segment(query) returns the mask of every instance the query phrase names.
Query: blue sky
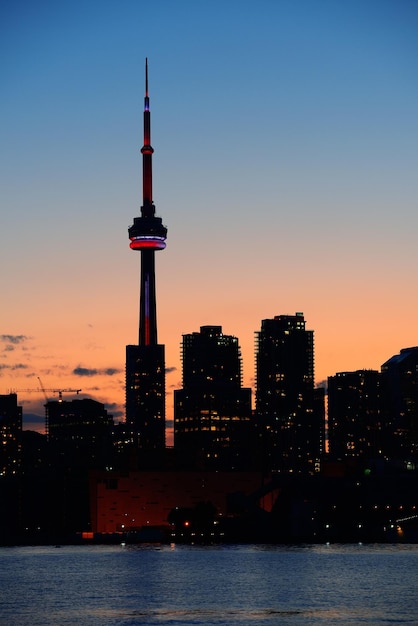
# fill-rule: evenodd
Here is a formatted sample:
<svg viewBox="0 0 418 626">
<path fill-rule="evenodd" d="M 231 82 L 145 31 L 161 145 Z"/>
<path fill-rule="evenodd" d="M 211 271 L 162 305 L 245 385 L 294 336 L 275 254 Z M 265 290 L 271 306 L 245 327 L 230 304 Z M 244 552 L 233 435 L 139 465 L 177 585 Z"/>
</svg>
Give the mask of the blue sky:
<svg viewBox="0 0 418 626">
<path fill-rule="evenodd" d="M 302 310 L 316 338 L 316 369 L 318 381 L 345 369 L 376 368 L 400 348 L 418 344 L 416 279 L 417 273 L 418 3 L 412 0 L 348 1 L 329 0 L 189 1 L 54 2 L 5 0 L 0 7 L 1 101 L 1 212 L 0 249 L 3 335 L 26 336 L 25 342 L 7 344 L 0 354 L 0 392 L 37 386 L 38 375 L 46 387 L 80 387 L 80 372 L 97 372 L 81 380 L 86 393 L 108 404 L 117 416 L 123 412 L 124 346 L 137 340 L 139 272 L 139 257 L 129 251 L 127 229 L 141 205 L 141 161 L 144 58 L 149 57 L 155 204 L 168 229 L 167 249 L 157 257 L 159 340 L 166 344 L 169 392 L 181 385 L 180 337 L 204 324 L 222 324 L 226 333 L 237 335 L 243 348 L 245 382 L 252 385 L 254 334 L 263 318 Z M 18 396 L 32 412 L 42 398 Z"/>
</svg>

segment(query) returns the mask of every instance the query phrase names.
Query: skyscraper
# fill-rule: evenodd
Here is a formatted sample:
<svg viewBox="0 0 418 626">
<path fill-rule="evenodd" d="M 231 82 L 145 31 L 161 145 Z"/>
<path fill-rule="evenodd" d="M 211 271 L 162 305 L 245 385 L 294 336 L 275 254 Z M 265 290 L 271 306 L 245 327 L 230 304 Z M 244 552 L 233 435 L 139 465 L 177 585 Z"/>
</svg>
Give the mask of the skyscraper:
<svg viewBox="0 0 418 626">
<path fill-rule="evenodd" d="M 385 450 L 386 427 L 384 413 L 384 402 L 383 383 L 381 375 L 378 371 L 370 370 L 358 370 L 351 372 L 341 372 L 333 376 L 328 377 L 328 428 L 329 450 L 330 456 L 335 460 L 356 459 L 367 460 L 383 458 Z"/>
<path fill-rule="evenodd" d="M 18 473 L 20 467 L 21 457 L 22 412 L 22 407 L 18 406 L 17 401 L 17 395 L 14 393 L 6 395 L 0 395 L 0 476 L 14 475 Z"/>
<path fill-rule="evenodd" d="M 60 467 L 92 469 L 102 469 L 112 464 L 113 457 L 112 452 L 112 433 L 113 419 L 107 412 L 103 404 L 92 399 L 88 398 L 69 401 L 48 401 L 45 406 L 46 412 L 46 431 L 47 437 L 56 467 Z"/>
<path fill-rule="evenodd" d="M 140 251 L 141 257 L 139 334 L 138 345 L 126 345 L 126 424 L 139 448 L 151 453 L 163 450 L 165 446 L 165 354 L 164 345 L 158 344 L 157 335 L 156 297 L 155 282 L 155 252 L 164 249 L 167 231 L 160 218 L 155 216 L 155 208 L 152 196 L 152 155 L 154 151 L 151 144 L 149 98 L 148 93 L 148 64 L 146 59 L 145 70 L 145 91 L 143 120 L 144 124 L 144 144 L 141 150 L 143 167 L 143 200 L 140 217 L 135 217 L 133 225 L 129 228 L 130 248 Z"/>
<path fill-rule="evenodd" d="M 266 469 L 288 473 L 313 473 L 318 467 L 321 448 L 322 426 L 320 420 L 320 414 L 314 394 L 314 344 L 313 331 L 306 330 L 303 313 L 297 313 L 293 316 L 283 315 L 263 320 L 261 329 L 257 334 L 256 357 L 256 415 L 259 444 Z"/>
<path fill-rule="evenodd" d="M 242 387 L 241 355 L 237 337 L 222 334 L 222 326 L 202 326 L 199 332 L 183 335 L 182 352 L 183 378 L 183 388 L 174 392 L 174 444 L 179 457 L 186 464 L 202 468 L 230 470 L 239 469 L 248 469 L 250 461 L 251 389 Z"/>
<path fill-rule="evenodd" d="M 418 468 L 418 347 L 400 349 L 400 354 L 392 356 L 381 366 L 381 370 L 387 394 L 386 406 L 388 411 L 388 421 L 392 435 L 391 447 L 392 457 L 402 461 L 410 468 Z"/>
</svg>

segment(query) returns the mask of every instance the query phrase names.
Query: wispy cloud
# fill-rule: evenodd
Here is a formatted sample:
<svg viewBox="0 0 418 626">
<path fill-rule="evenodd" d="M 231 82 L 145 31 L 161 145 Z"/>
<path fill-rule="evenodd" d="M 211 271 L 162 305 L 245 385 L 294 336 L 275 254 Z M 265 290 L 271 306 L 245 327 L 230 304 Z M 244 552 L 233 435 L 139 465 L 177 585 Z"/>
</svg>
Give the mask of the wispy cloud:
<svg viewBox="0 0 418 626">
<path fill-rule="evenodd" d="M 1 334 L 0 335 L 0 341 L 4 343 L 13 344 L 17 345 L 27 340 L 28 338 L 27 336 L 23 335 Z"/>
<path fill-rule="evenodd" d="M 45 423 L 45 418 L 44 416 L 32 413 L 25 413 L 24 416 L 24 422 L 27 423 L 32 423 L 41 424 L 43 427 Z"/>
<path fill-rule="evenodd" d="M 177 371 L 177 367 L 167 367 L 165 370 L 166 374 L 171 373 L 175 371 Z"/>
<path fill-rule="evenodd" d="M 83 377 L 87 377 L 94 376 L 98 374 L 98 370 L 96 369 L 87 368 L 81 367 L 75 367 L 72 374 Z"/>
<path fill-rule="evenodd" d="M 108 376 L 112 376 L 118 373 L 120 373 L 121 370 L 114 368 L 106 368 L 106 369 L 101 371 L 100 373 L 101 373 Z"/>
<path fill-rule="evenodd" d="M 99 375 L 104 376 L 113 376 L 121 372 L 121 369 L 111 368 L 105 368 L 101 369 L 93 368 L 88 368 L 79 366 L 73 369 L 73 374 L 77 376 L 84 377 L 91 377 Z"/>
<path fill-rule="evenodd" d="M 105 403 L 105 406 L 107 410 L 110 414 L 112 414 L 113 418 L 122 418 L 124 415 L 124 411 L 119 404 L 113 402 L 111 403 Z"/>
<path fill-rule="evenodd" d="M 0 343 L 4 346 L 2 350 L 4 352 L 10 352 L 14 351 L 18 347 L 22 347 L 20 348 L 25 349 L 23 343 L 29 339 L 26 335 L 0 334 Z"/>
<path fill-rule="evenodd" d="M 15 363 L 17 364 L 10 364 L 12 365 L 6 364 L 0 364 L 0 370 L 11 370 L 13 371 L 18 370 L 27 369 L 28 366 L 24 364 L 20 363 Z"/>
<path fill-rule="evenodd" d="M 320 381 L 316 383 L 316 387 L 319 388 L 324 388 L 325 390 L 325 394 L 329 393 L 328 392 L 328 380 L 325 379 L 325 380 Z"/>
</svg>

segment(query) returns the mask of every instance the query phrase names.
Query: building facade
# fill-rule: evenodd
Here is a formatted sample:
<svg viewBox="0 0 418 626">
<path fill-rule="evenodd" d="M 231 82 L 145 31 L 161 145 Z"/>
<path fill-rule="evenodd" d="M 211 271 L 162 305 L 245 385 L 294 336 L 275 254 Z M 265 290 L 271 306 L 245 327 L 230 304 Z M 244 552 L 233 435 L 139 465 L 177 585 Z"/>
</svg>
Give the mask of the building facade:
<svg viewBox="0 0 418 626">
<path fill-rule="evenodd" d="M 336 460 L 357 459 L 367 460 L 384 458 L 387 452 L 387 427 L 384 409 L 384 391 L 382 377 L 378 371 L 372 370 L 359 370 L 350 372 L 341 372 L 328 378 L 328 436 L 330 457 Z"/>
<path fill-rule="evenodd" d="M 418 469 L 418 347 L 401 349 L 399 354 L 393 356 L 380 367 L 387 393 L 386 405 L 388 413 L 387 420 L 392 434 L 391 441 L 392 456 L 412 469 Z"/>
<path fill-rule="evenodd" d="M 17 395 L 13 393 L 5 395 L 0 395 L 0 476 L 10 476 L 19 474 L 21 459 L 21 446 L 22 424 L 22 407 L 18 406 L 17 401 Z"/>
<path fill-rule="evenodd" d="M 286 473 L 307 474 L 313 473 L 319 469 L 323 428 L 319 407 L 320 396 L 314 394 L 314 331 L 306 330 L 304 317 L 301 312 L 294 315 L 281 315 L 262 321 L 261 329 L 256 335 L 256 413 L 258 445 L 261 459 L 267 470 Z"/>
<path fill-rule="evenodd" d="M 103 404 L 92 399 L 77 399 L 70 401 L 48 401 L 45 406 L 46 412 L 46 433 L 53 466 L 68 469 L 104 469 L 112 464 L 113 454 L 113 446 L 112 435 L 113 419 L 107 412 Z"/>
<path fill-rule="evenodd" d="M 237 337 L 222 334 L 222 326 L 202 326 L 199 332 L 183 335 L 182 350 L 183 388 L 174 392 L 174 443 L 177 457 L 191 467 L 214 469 L 234 470 L 249 467 L 251 463 L 251 389 L 242 387 L 242 363 L 240 349 Z"/>
</svg>

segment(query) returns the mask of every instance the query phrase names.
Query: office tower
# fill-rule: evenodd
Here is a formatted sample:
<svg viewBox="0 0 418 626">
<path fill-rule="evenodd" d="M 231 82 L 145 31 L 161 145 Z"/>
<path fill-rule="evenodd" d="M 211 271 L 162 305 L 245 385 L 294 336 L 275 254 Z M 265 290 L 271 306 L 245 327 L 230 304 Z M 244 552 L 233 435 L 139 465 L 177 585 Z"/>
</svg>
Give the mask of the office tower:
<svg viewBox="0 0 418 626">
<path fill-rule="evenodd" d="M 183 388 L 174 392 L 174 442 L 176 453 L 183 464 L 208 469 L 221 469 L 225 470 L 248 469 L 250 464 L 251 389 L 242 387 L 242 366 L 240 348 L 236 337 L 222 334 L 222 326 L 202 326 L 199 332 L 183 335 L 182 350 Z"/>
<path fill-rule="evenodd" d="M 140 217 L 135 217 L 133 225 L 129 228 L 130 248 L 140 252 L 141 258 L 139 336 L 138 345 L 126 345 L 126 425 L 136 444 L 143 452 L 142 456 L 148 453 L 156 458 L 165 447 L 165 362 L 164 345 L 158 344 L 157 335 L 156 297 L 155 282 L 155 252 L 165 248 L 167 230 L 162 224 L 161 218 L 155 216 L 155 208 L 152 195 L 152 153 L 150 130 L 150 115 L 148 89 L 148 65 L 146 60 L 145 70 L 144 129 L 144 144 L 141 150 L 143 167 L 143 200 Z"/>
<path fill-rule="evenodd" d="M 387 392 L 388 422 L 390 426 L 392 459 L 402 461 L 408 468 L 413 469 L 418 467 L 418 347 L 401 349 L 400 354 L 393 356 L 381 366 L 381 371 Z"/>
<path fill-rule="evenodd" d="M 113 419 L 107 412 L 103 404 L 92 399 L 77 399 L 70 401 L 48 401 L 45 406 L 46 412 L 46 433 L 53 464 L 61 468 L 104 469 L 111 465 L 113 456 L 112 443 L 112 433 Z"/>
<path fill-rule="evenodd" d="M 22 423 L 22 407 L 17 405 L 17 395 L 13 393 L 5 395 L 0 395 L 0 476 L 6 476 L 15 475 L 19 472 L 21 460 L 21 445 Z"/>
<path fill-rule="evenodd" d="M 306 330 L 303 312 L 293 315 L 281 315 L 262 321 L 261 329 L 256 335 L 256 417 L 261 459 L 266 470 L 288 473 L 308 474 L 317 471 L 321 450 L 321 434 L 323 429 L 318 399 L 314 394 L 314 342 L 313 331 Z"/>
<path fill-rule="evenodd" d="M 353 459 L 370 460 L 383 458 L 384 452 L 386 432 L 384 412 L 384 398 L 381 374 L 377 371 L 371 370 L 359 370 L 351 372 L 341 372 L 328 378 L 328 430 L 329 452 L 332 459 L 339 460 Z"/>
</svg>

